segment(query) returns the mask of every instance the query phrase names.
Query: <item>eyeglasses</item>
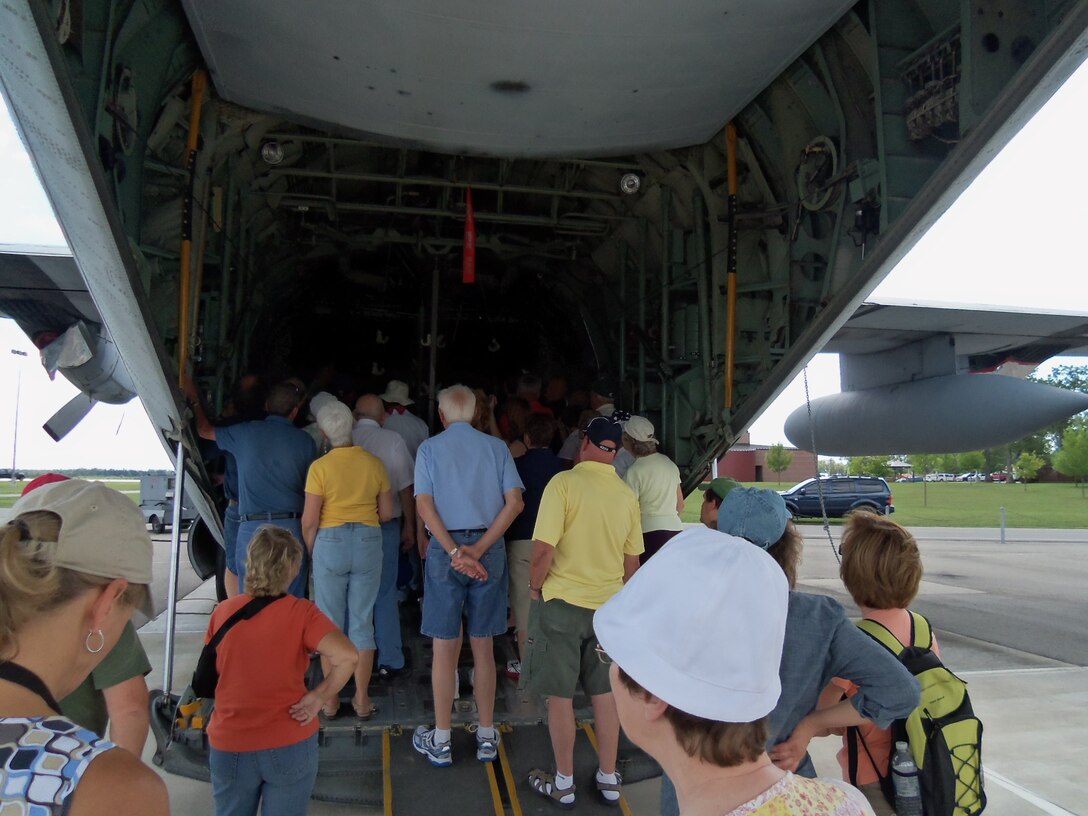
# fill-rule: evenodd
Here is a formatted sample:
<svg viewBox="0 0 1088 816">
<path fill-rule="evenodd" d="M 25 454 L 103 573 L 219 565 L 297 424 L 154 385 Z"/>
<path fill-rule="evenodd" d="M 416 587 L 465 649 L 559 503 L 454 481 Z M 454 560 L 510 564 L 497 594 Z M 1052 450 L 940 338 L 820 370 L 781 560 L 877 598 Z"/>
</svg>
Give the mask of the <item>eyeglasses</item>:
<svg viewBox="0 0 1088 816">
<path fill-rule="evenodd" d="M 601 663 L 605 665 L 609 665 L 613 662 L 611 657 L 605 652 L 602 646 L 598 643 L 595 647 L 596 654 Z"/>
</svg>

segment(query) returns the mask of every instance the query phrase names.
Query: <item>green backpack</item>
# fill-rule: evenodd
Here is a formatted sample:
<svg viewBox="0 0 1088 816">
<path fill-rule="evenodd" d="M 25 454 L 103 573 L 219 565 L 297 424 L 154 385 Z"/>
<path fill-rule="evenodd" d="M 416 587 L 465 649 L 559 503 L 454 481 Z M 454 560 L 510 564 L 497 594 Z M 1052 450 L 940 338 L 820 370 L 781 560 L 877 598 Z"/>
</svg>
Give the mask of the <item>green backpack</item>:
<svg viewBox="0 0 1088 816">
<path fill-rule="evenodd" d="M 892 725 L 892 742 L 903 740 L 908 742 L 919 773 L 924 816 L 973 816 L 982 812 L 986 804 L 981 756 L 982 723 L 974 714 L 965 682 L 947 669 L 931 649 L 933 641 L 931 625 L 924 616 L 911 612 L 911 646 L 905 648 L 888 629 L 875 621 L 863 619 L 857 625 L 895 655 L 921 684 L 920 704 L 907 718 L 894 721 Z M 856 727 L 847 730 L 847 749 L 850 780 L 855 785 L 859 743 L 875 766 L 878 766 Z M 890 773 L 880 779 L 882 792 L 894 808 L 894 792 Z"/>
</svg>

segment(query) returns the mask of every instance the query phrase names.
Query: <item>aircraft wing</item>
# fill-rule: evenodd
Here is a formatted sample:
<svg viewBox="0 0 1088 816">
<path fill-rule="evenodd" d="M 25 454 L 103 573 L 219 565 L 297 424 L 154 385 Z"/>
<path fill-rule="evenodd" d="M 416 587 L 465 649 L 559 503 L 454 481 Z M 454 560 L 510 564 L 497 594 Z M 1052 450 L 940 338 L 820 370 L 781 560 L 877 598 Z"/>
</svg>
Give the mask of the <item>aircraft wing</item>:
<svg viewBox="0 0 1088 816">
<path fill-rule="evenodd" d="M 815 400 L 799 408 L 787 419 L 785 434 L 796 446 L 836 455 L 955 452 L 1000 446 L 1088 408 L 1088 395 L 1022 380 L 1041 363 L 1055 356 L 1088 354 L 1088 313 L 888 301 L 863 303 L 824 347 L 824 351 L 840 354 L 842 393 Z"/>
<path fill-rule="evenodd" d="M 161 438 L 170 459 L 175 460 L 178 438 L 187 432 L 161 365 L 141 367 L 139 380 L 134 379 L 127 355 L 141 348 L 153 350 L 155 346 L 147 322 L 116 320 L 109 329 L 72 254 L 63 248 L 0 244 L 0 316 L 12 318 L 40 350 L 42 363 L 53 374 L 60 373 L 82 392 L 45 423 L 45 430 L 57 441 L 79 423 L 96 402 L 126 404 L 138 394 L 157 428 L 174 428 L 173 436 L 164 432 Z M 204 487 L 208 483 L 200 462 L 190 460 L 185 482 L 186 501 L 204 517 L 210 530 L 219 530 L 218 516 Z M 126 296 L 123 288 L 114 286 L 120 300 Z"/>
</svg>

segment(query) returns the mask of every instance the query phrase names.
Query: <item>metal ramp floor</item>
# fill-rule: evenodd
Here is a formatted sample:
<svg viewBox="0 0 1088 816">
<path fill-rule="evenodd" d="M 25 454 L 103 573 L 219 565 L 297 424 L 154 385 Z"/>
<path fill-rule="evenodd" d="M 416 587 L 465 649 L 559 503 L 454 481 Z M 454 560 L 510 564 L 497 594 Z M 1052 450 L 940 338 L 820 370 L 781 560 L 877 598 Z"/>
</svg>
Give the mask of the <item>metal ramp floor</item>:
<svg viewBox="0 0 1088 816">
<path fill-rule="evenodd" d="M 517 816 L 554 810 L 554 805 L 531 791 L 526 780 L 532 767 L 552 770 L 552 749 L 546 725 L 546 705 L 537 695 L 521 690 L 502 673 L 507 661 L 515 655 L 512 636 L 495 638 L 495 657 L 499 671 L 494 720 L 503 733 L 498 762 L 482 764 L 475 759 L 474 729 L 477 716 L 471 689 L 471 650 L 464 644 L 459 671 L 460 693 L 453 710 L 453 766 L 437 769 L 411 747 L 411 736 L 417 725 L 434 725 L 434 712 L 431 688 L 431 642 L 418 635 L 418 608 L 402 606 L 402 624 L 407 670 L 395 679 L 374 678 L 368 691 L 378 710 L 366 723 L 355 719 L 350 708 L 351 684 L 342 692 L 340 716 L 322 722 L 319 734 L 319 772 L 312 798 L 323 801 L 383 808 L 386 814 L 510 814 Z M 207 744 L 202 721 L 178 717 L 179 703 L 189 704 L 190 698 L 152 694 L 152 730 L 158 745 L 154 761 L 172 774 L 208 781 Z M 593 776 L 597 766 L 590 700 L 579 695 L 573 702 L 579 725 L 575 762 L 579 813 L 617 812 L 599 802 Z M 621 736 L 619 770 L 626 782 L 635 782 L 661 774 L 657 764 Z"/>
</svg>

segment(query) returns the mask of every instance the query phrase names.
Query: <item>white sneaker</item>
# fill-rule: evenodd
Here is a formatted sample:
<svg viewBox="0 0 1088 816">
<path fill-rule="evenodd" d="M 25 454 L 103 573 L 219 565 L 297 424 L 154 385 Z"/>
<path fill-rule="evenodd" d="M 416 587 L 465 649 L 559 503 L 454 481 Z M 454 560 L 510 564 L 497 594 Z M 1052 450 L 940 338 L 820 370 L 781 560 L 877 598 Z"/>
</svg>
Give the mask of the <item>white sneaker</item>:
<svg viewBox="0 0 1088 816">
<path fill-rule="evenodd" d="M 521 668 L 521 661 L 517 659 L 507 661 L 505 673 L 509 679 L 516 682 L 520 680 Z"/>
</svg>

